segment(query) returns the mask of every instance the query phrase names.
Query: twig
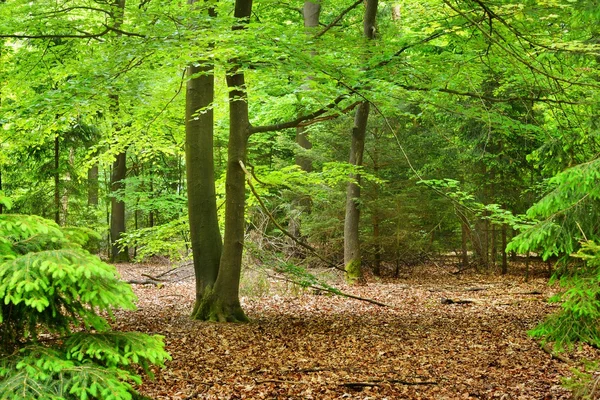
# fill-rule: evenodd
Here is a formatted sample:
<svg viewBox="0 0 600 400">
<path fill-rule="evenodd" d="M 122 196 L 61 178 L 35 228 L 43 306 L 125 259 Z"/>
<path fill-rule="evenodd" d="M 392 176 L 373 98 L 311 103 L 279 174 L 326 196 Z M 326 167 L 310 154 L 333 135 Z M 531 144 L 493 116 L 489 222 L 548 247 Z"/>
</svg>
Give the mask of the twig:
<svg viewBox="0 0 600 400">
<path fill-rule="evenodd" d="M 129 280 L 125 282 L 129 284 L 148 285 L 153 285 L 157 286 L 162 284 L 163 283 L 151 280 L 142 280 L 144 281 L 138 280 Z"/>
</svg>

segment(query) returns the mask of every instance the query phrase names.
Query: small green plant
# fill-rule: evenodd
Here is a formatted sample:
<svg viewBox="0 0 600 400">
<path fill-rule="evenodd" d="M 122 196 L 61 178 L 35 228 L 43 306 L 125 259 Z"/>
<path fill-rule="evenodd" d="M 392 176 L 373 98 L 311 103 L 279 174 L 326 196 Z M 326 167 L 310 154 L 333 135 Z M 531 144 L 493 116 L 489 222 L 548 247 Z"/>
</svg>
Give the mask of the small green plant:
<svg viewBox="0 0 600 400">
<path fill-rule="evenodd" d="M 98 237 L 85 230 L 62 229 L 53 222 L 36 216 L 0 214 L 0 399 L 82 399 L 135 399 L 139 397 L 132 385 L 141 383 L 140 370 L 151 376 L 151 365 L 163 366 L 169 355 L 165 352 L 162 337 L 132 332 L 112 332 L 105 315 L 112 317 L 114 308 L 135 309 L 135 296 L 129 285 L 120 280 L 115 269 L 84 249 L 90 239 Z"/>
<path fill-rule="evenodd" d="M 582 242 L 580 250 L 572 256 L 585 261 L 577 267 L 571 265 L 571 270 L 559 276 L 555 276 L 553 280 L 559 280 L 561 286 L 565 288 L 565 291 L 553 297 L 550 301 L 562 303 L 560 312 L 552 315 L 544 322 L 530 332 L 532 336 L 541 338 L 545 341 L 553 341 L 557 350 L 572 349 L 576 343 L 587 343 L 596 348 L 600 348 L 600 246 L 592 241 Z"/>
</svg>

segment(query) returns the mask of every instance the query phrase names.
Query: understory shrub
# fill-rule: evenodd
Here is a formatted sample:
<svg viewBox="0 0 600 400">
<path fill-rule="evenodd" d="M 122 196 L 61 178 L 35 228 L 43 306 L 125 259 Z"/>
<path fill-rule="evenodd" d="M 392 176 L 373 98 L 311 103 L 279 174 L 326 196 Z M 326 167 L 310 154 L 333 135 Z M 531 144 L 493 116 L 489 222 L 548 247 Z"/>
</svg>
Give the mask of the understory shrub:
<svg viewBox="0 0 600 400">
<path fill-rule="evenodd" d="M 53 222 L 36 216 L 2 214 L 0 218 L 0 400 L 55 399 L 140 399 L 133 385 L 141 383 L 140 371 L 152 377 L 151 366 L 163 366 L 169 355 L 165 351 L 162 337 L 133 332 L 112 332 L 106 317 L 112 318 L 114 308 L 134 310 L 135 296 L 130 286 L 119 279 L 116 269 L 83 249 L 98 236 L 86 230 L 63 229 Z"/>
</svg>

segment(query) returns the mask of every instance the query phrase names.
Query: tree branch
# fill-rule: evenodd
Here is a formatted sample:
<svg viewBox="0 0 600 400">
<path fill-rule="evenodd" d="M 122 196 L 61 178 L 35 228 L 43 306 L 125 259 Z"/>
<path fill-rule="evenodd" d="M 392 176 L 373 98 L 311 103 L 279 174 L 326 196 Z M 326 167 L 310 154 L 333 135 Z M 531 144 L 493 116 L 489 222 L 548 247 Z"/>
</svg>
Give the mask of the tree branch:
<svg viewBox="0 0 600 400">
<path fill-rule="evenodd" d="M 398 86 L 410 91 L 434 91 L 468 97 L 471 97 L 496 103 L 519 101 L 524 101 L 541 102 L 558 104 L 581 105 L 585 103 L 566 100 L 560 100 L 543 97 L 521 97 L 517 96 L 502 98 L 486 96 L 475 92 L 463 92 L 451 89 L 443 88 L 426 88 L 409 85 L 397 84 Z"/>
<path fill-rule="evenodd" d="M 347 8 L 339 15 L 319 33 L 315 35 L 315 38 L 318 38 L 322 36 L 336 24 L 349 12 L 355 8 L 361 3 L 364 1 L 362 0 L 357 0 L 357 1 Z"/>
<path fill-rule="evenodd" d="M 85 39 L 102 37 L 114 29 L 105 26 L 105 29 L 101 32 L 97 33 L 83 34 L 79 35 L 71 34 L 43 34 L 39 35 L 17 34 L 0 34 L 0 38 L 5 38 L 28 39 L 56 39 L 63 38 L 67 39 L 71 38 L 78 39 Z"/>
<path fill-rule="evenodd" d="M 293 120 L 287 122 L 263 126 L 259 126 L 255 127 L 251 126 L 249 129 L 249 135 L 256 133 L 268 132 L 273 131 L 279 131 L 285 129 L 297 127 L 303 122 L 315 119 L 320 116 L 333 109 L 341 102 L 348 97 L 347 93 L 342 95 L 340 95 L 330 103 L 324 107 L 314 112 L 297 118 Z"/>
</svg>

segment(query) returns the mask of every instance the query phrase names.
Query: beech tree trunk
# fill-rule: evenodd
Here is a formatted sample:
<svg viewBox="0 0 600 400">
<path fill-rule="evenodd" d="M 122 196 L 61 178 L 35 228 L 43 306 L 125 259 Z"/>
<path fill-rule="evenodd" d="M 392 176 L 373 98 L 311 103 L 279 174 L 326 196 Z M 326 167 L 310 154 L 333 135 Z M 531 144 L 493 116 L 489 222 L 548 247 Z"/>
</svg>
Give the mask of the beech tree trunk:
<svg viewBox="0 0 600 400">
<path fill-rule="evenodd" d="M 214 123 L 213 103 L 214 99 L 214 79 L 213 64 L 211 60 L 205 59 L 187 67 L 188 80 L 186 91 L 186 174 L 188 194 L 188 207 L 190 230 L 190 238 L 192 250 L 196 283 L 196 301 L 192 314 L 192 318 L 203 319 L 198 313 L 206 291 L 211 289 L 215 284 L 219 270 L 219 265 L 222 253 L 222 240 L 218 220 L 216 198 L 213 149 Z M 210 8 L 209 14 L 214 17 L 214 9 Z M 189 4 L 193 4 L 196 0 L 189 0 Z"/>
<path fill-rule="evenodd" d="M 359 227 L 360 211 L 359 207 L 360 197 L 360 174 L 351 174 L 351 180 L 347 185 L 346 208 L 344 230 L 344 259 L 346 275 L 346 280 L 350 283 L 355 283 L 363 280 L 363 276 L 361 262 L 360 243 L 359 238 Z M 370 106 L 368 102 L 364 101 L 358 106 L 355 117 L 349 161 L 351 165 L 362 166 L 365 138 Z M 365 36 L 370 39 L 375 38 L 375 24 L 378 4 L 378 0 L 367 0 L 363 23 L 363 31 Z"/>
<path fill-rule="evenodd" d="M 243 322 L 248 321 L 239 301 L 239 287 L 244 240 L 245 180 L 245 174 L 239 163 L 246 163 L 247 146 L 250 126 L 244 73 L 240 70 L 239 60 L 230 60 L 231 67 L 227 74 L 227 85 L 229 89 L 229 101 L 230 123 L 226 180 L 225 229 L 223 249 L 217 278 L 213 289 L 205 289 L 203 299 L 198 302 L 194 316 L 197 319 L 224 322 Z M 234 16 L 239 19 L 239 24 L 232 28 L 240 31 L 251 15 L 252 0 L 236 0 Z"/>
<path fill-rule="evenodd" d="M 126 230 L 125 203 L 117 199 L 114 193 L 111 198 L 111 218 L 110 222 L 111 244 L 111 262 L 129 262 L 129 256 L 127 248 L 120 249 L 116 242 Z M 113 168 L 111 176 L 111 190 L 113 193 L 125 188 L 124 180 L 126 176 L 126 152 L 122 152 L 117 155 L 113 164 Z"/>
</svg>

